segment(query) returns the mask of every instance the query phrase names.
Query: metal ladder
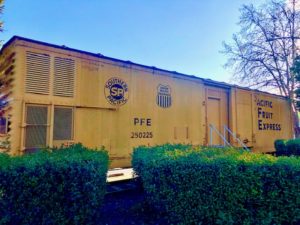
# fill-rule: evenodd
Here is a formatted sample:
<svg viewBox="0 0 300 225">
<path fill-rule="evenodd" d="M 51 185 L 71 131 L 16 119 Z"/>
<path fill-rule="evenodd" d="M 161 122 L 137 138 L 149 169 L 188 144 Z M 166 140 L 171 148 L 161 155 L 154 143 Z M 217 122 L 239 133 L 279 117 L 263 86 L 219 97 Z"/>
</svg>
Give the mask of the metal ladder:
<svg viewBox="0 0 300 225">
<path fill-rule="evenodd" d="M 233 147 L 230 143 L 226 138 L 226 133 L 227 133 L 232 137 L 234 141 L 236 141 L 246 150 L 250 151 L 250 149 L 237 137 L 235 133 L 233 133 L 225 124 L 223 127 L 223 135 L 214 125 L 210 124 L 209 123 L 210 133 L 210 143 L 209 141 L 210 146 L 213 146 L 213 132 L 217 132 L 215 133 L 222 139 L 224 148 L 225 147 L 228 146 Z"/>
</svg>

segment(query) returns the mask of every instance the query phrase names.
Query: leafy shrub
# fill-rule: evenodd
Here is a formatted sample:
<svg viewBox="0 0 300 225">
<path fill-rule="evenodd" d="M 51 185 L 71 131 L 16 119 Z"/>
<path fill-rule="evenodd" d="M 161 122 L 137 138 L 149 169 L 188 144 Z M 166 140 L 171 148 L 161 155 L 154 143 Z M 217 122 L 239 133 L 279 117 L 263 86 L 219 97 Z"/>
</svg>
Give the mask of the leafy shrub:
<svg viewBox="0 0 300 225">
<path fill-rule="evenodd" d="M 280 139 L 276 140 L 275 139 L 274 146 L 276 150 L 276 156 L 282 156 L 287 155 L 287 153 L 286 140 Z"/>
<path fill-rule="evenodd" d="M 285 140 L 279 139 L 275 141 L 274 144 L 276 151 L 276 156 L 300 156 L 300 139 L 295 139 Z"/>
<path fill-rule="evenodd" d="M 256 154 L 230 148 L 226 149 L 182 146 L 178 149 L 173 146 L 165 145 L 153 147 L 139 147 L 134 149 L 132 163 L 135 171 L 140 175 L 149 203 L 159 211 L 164 213 L 170 223 L 177 224 L 257 224 L 295 224 L 300 222 L 300 194 L 299 190 L 300 176 L 300 160 L 293 157 L 274 157 L 267 155 Z"/>
<path fill-rule="evenodd" d="M 17 157 L 9 157 L 6 155 L 0 155 L 0 224 L 72 224 L 95 224 L 99 216 L 99 209 L 102 203 L 106 188 L 106 174 L 108 167 L 108 157 L 107 152 L 102 149 L 88 149 L 79 144 L 68 147 L 63 147 L 51 152 L 45 150 L 35 153 Z"/>
<path fill-rule="evenodd" d="M 290 139 L 292 140 L 288 140 L 286 143 L 287 152 L 289 152 L 286 154 L 291 155 L 300 156 L 300 139 Z"/>
</svg>

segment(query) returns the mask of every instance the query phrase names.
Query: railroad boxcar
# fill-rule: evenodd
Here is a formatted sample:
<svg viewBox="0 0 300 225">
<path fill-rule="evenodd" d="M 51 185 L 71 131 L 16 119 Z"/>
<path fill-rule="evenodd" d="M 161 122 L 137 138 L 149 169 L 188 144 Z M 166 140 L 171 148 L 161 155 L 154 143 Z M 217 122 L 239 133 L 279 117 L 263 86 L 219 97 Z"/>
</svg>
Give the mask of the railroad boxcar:
<svg viewBox="0 0 300 225">
<path fill-rule="evenodd" d="M 112 58 L 101 55 L 15 36 L 2 47 L 0 58 L 1 109 L 0 125 L 1 151 L 16 155 L 35 151 L 41 147 L 67 145 L 78 142 L 90 147 L 104 146 L 108 151 L 112 162 L 111 167 L 123 167 L 130 166 L 130 155 L 134 146 L 145 145 L 154 145 L 168 143 L 183 143 L 195 145 L 218 145 L 246 146 L 254 152 L 268 152 L 274 150 L 273 143 L 276 138 L 293 138 L 293 128 L 291 108 L 288 99 L 281 96 L 193 76 Z"/>
</svg>

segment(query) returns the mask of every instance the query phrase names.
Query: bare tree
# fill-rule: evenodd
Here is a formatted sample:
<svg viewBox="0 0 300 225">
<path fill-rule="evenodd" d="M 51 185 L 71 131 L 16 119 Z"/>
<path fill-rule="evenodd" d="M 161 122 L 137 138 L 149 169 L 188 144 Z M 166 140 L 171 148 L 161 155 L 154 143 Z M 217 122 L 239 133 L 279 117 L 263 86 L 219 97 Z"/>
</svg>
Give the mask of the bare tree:
<svg viewBox="0 0 300 225">
<path fill-rule="evenodd" d="M 4 0 L 0 0 L 0 14 L 2 15 L 4 7 Z M 4 31 L 3 30 L 3 23 L 4 22 L 0 21 L 0 32 Z"/>
<path fill-rule="evenodd" d="M 243 5 L 240 10 L 241 14 L 239 24 L 241 28 L 239 32 L 233 35 L 233 43 L 223 43 L 224 47 L 222 52 L 228 56 L 228 60 L 225 67 L 230 67 L 234 69 L 234 79 L 250 87 L 259 88 L 273 88 L 276 92 L 281 94 L 290 98 L 295 117 L 295 126 L 297 126 L 296 107 L 294 100 L 294 94 L 296 86 L 295 78 L 293 74 L 290 70 L 292 66 L 293 62 L 299 51 L 297 43 L 300 38 L 300 12 L 298 7 L 300 0 L 292 0 L 286 1 L 272 0 L 259 7 L 252 5 Z"/>
<path fill-rule="evenodd" d="M 300 80 L 300 56 L 296 56 L 295 61 L 294 59 L 293 67 L 291 69 L 292 73 L 294 74 L 295 78 L 298 83 L 298 84 L 295 91 L 296 104 L 298 111 L 300 108 L 300 84 L 299 86 Z"/>
</svg>

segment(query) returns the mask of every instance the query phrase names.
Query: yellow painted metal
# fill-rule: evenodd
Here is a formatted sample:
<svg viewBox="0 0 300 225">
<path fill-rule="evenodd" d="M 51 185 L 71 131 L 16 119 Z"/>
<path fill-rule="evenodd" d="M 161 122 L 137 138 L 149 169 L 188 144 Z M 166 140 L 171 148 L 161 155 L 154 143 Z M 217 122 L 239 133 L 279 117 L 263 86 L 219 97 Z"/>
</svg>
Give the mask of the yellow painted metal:
<svg viewBox="0 0 300 225">
<path fill-rule="evenodd" d="M 207 122 L 206 126 L 207 128 L 206 130 L 208 138 L 207 143 L 214 145 L 222 145 L 225 143 L 217 132 L 218 131 L 219 132 L 227 139 L 228 139 L 228 135 L 224 134 L 224 126 L 228 126 L 228 91 L 223 89 L 206 86 L 206 100 L 207 104 L 206 111 Z M 217 129 L 217 131 L 216 130 L 210 131 L 210 125 L 211 125 Z"/>
<path fill-rule="evenodd" d="M 111 167 L 121 167 L 130 166 L 130 155 L 134 147 L 141 145 L 154 145 L 168 143 L 183 143 L 197 145 L 208 145 L 210 139 L 209 124 L 214 124 L 223 134 L 223 125 L 228 126 L 245 143 L 255 151 L 265 152 L 274 150 L 273 145 L 274 140 L 278 138 L 293 138 L 290 108 L 288 101 L 282 97 L 247 89 L 226 85 L 221 85 L 216 82 L 185 76 L 175 73 L 106 58 L 94 56 L 70 50 L 22 40 L 16 40 L 2 52 L 1 58 L 5 57 L 8 52 L 16 52 L 16 61 L 11 120 L 12 124 L 11 135 L 11 146 L 10 153 L 15 154 L 21 154 L 25 151 L 26 104 L 47 105 L 49 110 L 49 127 L 47 137 L 47 143 L 50 147 L 63 143 L 80 142 L 89 147 L 98 147 L 103 145 L 108 151 L 112 162 Z M 46 95 L 25 93 L 26 65 L 26 55 L 27 51 L 50 55 L 51 61 L 50 76 L 50 94 Z M 75 61 L 75 76 L 74 97 L 63 97 L 53 96 L 53 57 L 69 58 Z M 63 106 L 72 107 L 74 111 L 73 140 L 53 141 L 53 127 L 54 115 L 53 110 L 55 106 Z M 217 135 L 213 134 L 214 144 L 220 145 L 224 143 Z M 226 133 L 226 137 L 235 147 L 240 145 Z M 119 79 L 116 87 L 108 82 L 113 82 L 115 78 Z M 119 95 L 124 97 L 121 103 L 116 100 Z"/>
<path fill-rule="evenodd" d="M 267 152 L 275 150 L 273 144 L 275 139 L 288 139 L 293 137 L 293 134 L 291 118 L 291 109 L 289 103 L 286 99 L 273 95 L 261 92 L 244 90 L 236 88 L 232 90 L 233 113 L 232 120 L 232 129 L 243 142 L 249 147 L 253 148 L 253 151 L 260 152 Z M 239 146 L 236 141 L 233 145 Z"/>
</svg>

